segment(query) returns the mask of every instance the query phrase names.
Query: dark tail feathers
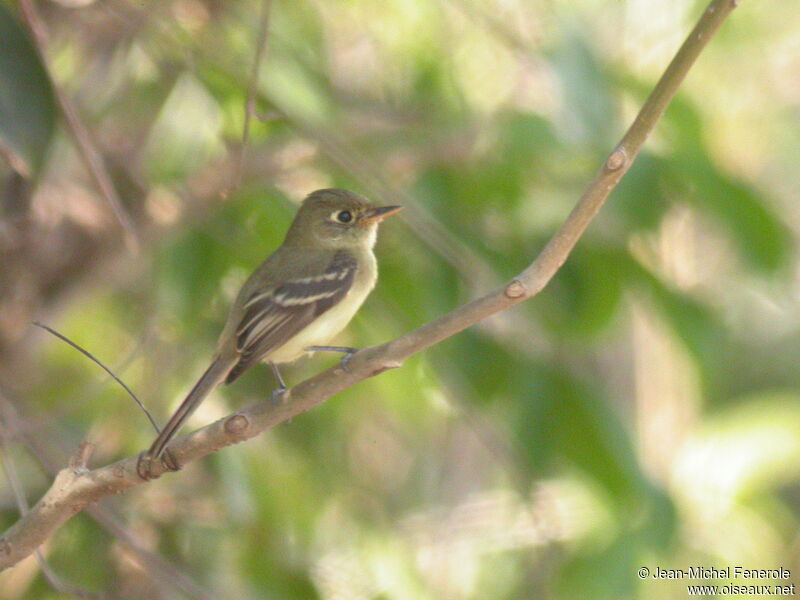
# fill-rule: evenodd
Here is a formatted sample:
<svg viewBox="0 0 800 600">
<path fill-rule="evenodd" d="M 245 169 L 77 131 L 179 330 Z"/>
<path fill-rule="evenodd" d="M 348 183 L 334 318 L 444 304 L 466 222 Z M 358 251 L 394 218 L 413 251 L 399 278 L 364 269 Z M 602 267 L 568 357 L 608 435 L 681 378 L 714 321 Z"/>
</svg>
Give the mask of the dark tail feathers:
<svg viewBox="0 0 800 600">
<path fill-rule="evenodd" d="M 225 365 L 218 356 L 201 377 L 155 439 L 148 451 L 148 455 L 154 459 L 158 459 L 166 447 L 176 434 L 183 424 L 210 392 L 225 377 L 230 365 Z"/>
</svg>

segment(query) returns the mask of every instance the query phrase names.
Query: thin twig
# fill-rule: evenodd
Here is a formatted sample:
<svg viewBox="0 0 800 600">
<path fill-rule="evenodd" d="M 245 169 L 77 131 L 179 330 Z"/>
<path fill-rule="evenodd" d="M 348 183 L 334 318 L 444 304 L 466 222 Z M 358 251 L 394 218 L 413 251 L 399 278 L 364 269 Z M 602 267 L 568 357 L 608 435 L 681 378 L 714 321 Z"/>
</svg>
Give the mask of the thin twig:
<svg viewBox="0 0 800 600">
<path fill-rule="evenodd" d="M 124 547 L 131 551 L 141 566 L 159 586 L 172 590 L 177 589 L 198 600 L 220 600 L 218 595 L 213 596 L 191 578 L 162 556 L 145 548 L 137 538 L 108 507 L 98 504 L 87 507 L 86 511 L 94 520 Z M 40 467 L 48 476 L 53 477 L 57 473 L 59 464 L 63 464 L 65 458 L 54 456 L 58 454 L 63 455 L 61 451 L 56 453 L 49 440 L 44 440 L 42 436 L 31 433 L 37 429 L 18 413 L 18 409 L 5 390 L 0 389 L 0 424 L 6 422 L 5 434 L 9 443 L 12 439 L 25 446 Z M 65 436 L 56 434 L 50 439 L 61 439 Z"/>
<path fill-rule="evenodd" d="M 272 0 L 263 0 L 261 7 L 261 12 L 258 31 L 258 38 L 256 51 L 250 74 L 247 97 L 244 109 L 244 121 L 241 145 L 239 151 L 234 189 L 240 187 L 242 181 L 244 166 L 249 140 L 252 119 L 256 112 L 255 104 L 258 88 L 259 75 L 266 52 L 268 37 Z"/>
<path fill-rule="evenodd" d="M 172 457 L 180 466 L 253 437 L 318 405 L 333 396 L 363 380 L 402 365 L 405 359 L 454 335 L 490 316 L 507 309 L 539 293 L 563 264 L 588 225 L 631 164 L 696 59 L 730 13 L 739 4 L 739 0 L 713 0 L 664 73 L 632 125 L 588 187 L 573 211 L 530 266 L 503 286 L 419 328 L 383 345 L 367 348 L 354 355 L 346 372 L 339 366 L 327 370 L 290 389 L 286 403 L 276 404 L 267 399 L 217 421 L 193 433 L 178 438 L 169 446 Z M 76 512 L 110 494 L 122 492 L 143 482 L 140 456 L 136 456 L 81 474 L 62 468 L 50 488 L 31 510 L 0 537 L 0 569 L 11 566 L 30 554 Z M 166 465 L 152 462 L 145 471 L 153 478 L 167 471 Z"/>
<path fill-rule="evenodd" d="M 101 155 L 92 139 L 88 130 L 81 120 L 76 109 L 67 95 L 56 82 L 49 67 L 45 51 L 48 36 L 44 23 L 38 13 L 33 0 L 20 0 L 19 4 L 24 20 L 32 34 L 37 51 L 48 74 L 61 111 L 88 170 L 123 230 L 126 244 L 132 252 L 138 251 L 139 243 L 134 224 L 122 204 L 121 200 L 109 175 Z"/>
<path fill-rule="evenodd" d="M 145 414 L 152 425 L 157 434 L 161 431 L 149 411 L 129 387 L 110 369 L 88 351 L 62 334 L 46 325 L 33 320 L 32 324 L 45 330 L 68 344 L 83 354 L 99 366 L 115 380 L 128 394 Z"/>
<path fill-rule="evenodd" d="M 19 513 L 23 516 L 28 512 L 29 506 L 15 465 L 8 451 L 8 426 L 4 419 L 0 419 L 0 461 L 15 499 Z M 52 569 L 41 551 L 37 548 L 34 555 L 45 578 L 52 587 L 58 592 L 87 599 L 98 599 L 103 600 L 111 597 L 109 595 L 90 591 L 65 583 Z"/>
</svg>

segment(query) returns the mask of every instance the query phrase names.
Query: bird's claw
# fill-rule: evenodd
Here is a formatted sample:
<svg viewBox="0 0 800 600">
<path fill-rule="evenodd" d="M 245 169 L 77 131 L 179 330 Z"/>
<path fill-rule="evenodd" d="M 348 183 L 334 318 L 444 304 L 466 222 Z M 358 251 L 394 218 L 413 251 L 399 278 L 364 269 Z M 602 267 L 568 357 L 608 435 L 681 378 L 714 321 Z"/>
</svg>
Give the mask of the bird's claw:
<svg viewBox="0 0 800 600">
<path fill-rule="evenodd" d="M 306 351 L 320 351 L 344 353 L 344 355 L 340 362 L 340 365 L 345 372 L 350 373 L 349 363 L 352 356 L 358 352 L 358 348 L 343 347 L 335 346 L 309 346 Z"/>
<path fill-rule="evenodd" d="M 144 452 L 139 457 L 136 467 L 136 471 L 140 478 L 146 481 L 156 478 L 161 474 L 153 474 L 154 458 L 148 452 Z M 161 464 L 165 471 L 176 471 L 180 470 L 180 466 L 175 456 L 171 453 L 169 449 L 165 449 L 160 459 Z"/>
<path fill-rule="evenodd" d="M 272 391 L 271 396 L 271 401 L 273 405 L 278 405 L 286 403 L 287 390 L 288 391 L 286 387 L 279 387 Z"/>
<path fill-rule="evenodd" d="M 170 471 L 177 471 L 181 468 L 177 460 L 168 447 L 163 452 L 161 459 L 163 465 Z"/>
<path fill-rule="evenodd" d="M 351 359 L 357 351 L 355 349 L 345 353 L 340 362 L 340 364 L 343 370 L 348 373 L 352 373 L 349 367 L 349 363 Z"/>
<path fill-rule="evenodd" d="M 137 473 L 142 480 L 147 481 L 153 478 L 151 471 L 152 469 L 152 458 L 149 453 L 144 452 L 139 455 L 136 466 Z"/>
</svg>

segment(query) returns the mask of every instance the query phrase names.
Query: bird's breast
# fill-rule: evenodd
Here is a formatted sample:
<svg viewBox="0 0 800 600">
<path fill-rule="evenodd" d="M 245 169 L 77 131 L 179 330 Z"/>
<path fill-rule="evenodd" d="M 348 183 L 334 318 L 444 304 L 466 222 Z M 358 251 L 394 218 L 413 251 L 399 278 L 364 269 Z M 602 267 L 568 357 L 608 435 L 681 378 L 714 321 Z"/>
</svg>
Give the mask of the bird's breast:
<svg viewBox="0 0 800 600">
<path fill-rule="evenodd" d="M 338 303 L 319 316 L 306 327 L 283 345 L 267 355 L 262 360 L 277 363 L 284 363 L 293 362 L 305 354 L 308 347 L 326 345 L 339 333 L 346 327 L 374 287 L 377 279 L 377 266 L 373 254 L 368 252 L 365 257 L 359 259 L 359 264 L 355 279 L 347 295 Z"/>
</svg>

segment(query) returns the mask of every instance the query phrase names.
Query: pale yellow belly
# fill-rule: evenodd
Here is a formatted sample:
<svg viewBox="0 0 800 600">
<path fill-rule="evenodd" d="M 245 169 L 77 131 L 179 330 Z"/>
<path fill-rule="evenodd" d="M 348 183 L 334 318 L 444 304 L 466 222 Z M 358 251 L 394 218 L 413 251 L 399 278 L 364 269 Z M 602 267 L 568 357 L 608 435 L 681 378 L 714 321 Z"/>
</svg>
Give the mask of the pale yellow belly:
<svg viewBox="0 0 800 600">
<path fill-rule="evenodd" d="M 344 329 L 374 287 L 376 278 L 375 274 L 366 273 L 356 279 L 353 286 L 348 294 L 343 300 L 320 316 L 286 343 L 263 358 L 263 362 L 284 363 L 293 362 L 305 354 L 308 347 L 326 345 L 339 333 Z"/>
</svg>

